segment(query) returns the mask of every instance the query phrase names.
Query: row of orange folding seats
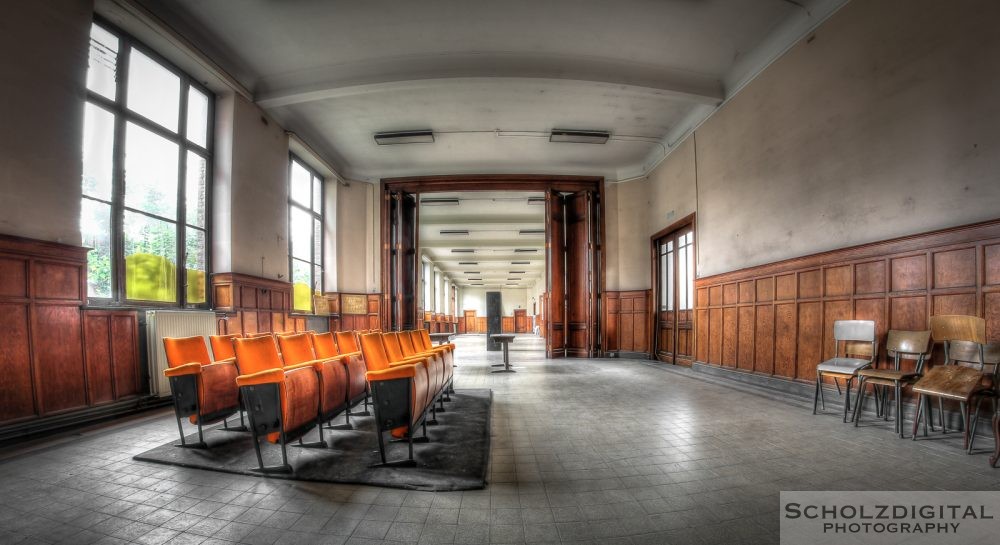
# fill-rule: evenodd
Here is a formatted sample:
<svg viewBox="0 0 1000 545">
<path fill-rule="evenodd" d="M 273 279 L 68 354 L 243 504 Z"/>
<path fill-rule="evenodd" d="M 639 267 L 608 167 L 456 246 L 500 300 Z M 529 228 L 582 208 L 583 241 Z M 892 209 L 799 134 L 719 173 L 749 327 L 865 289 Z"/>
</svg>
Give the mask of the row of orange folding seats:
<svg viewBox="0 0 1000 545">
<path fill-rule="evenodd" d="M 367 403 L 366 367 L 352 332 L 340 332 L 335 336 L 330 333 L 279 334 L 270 339 L 268 334 L 243 339 L 237 335 L 211 336 L 212 349 L 218 361 L 211 363 L 202 337 L 164 339 L 169 368 L 165 372 L 171 381 L 182 446 L 185 442 L 179 419 L 187 415 L 198 426 L 199 442 L 191 446 L 205 447 L 201 424 L 223 420 L 240 411 L 240 395 L 244 398 L 244 406 L 250 415 L 260 469 L 288 470 L 285 444 L 319 424 L 322 441 L 322 424 L 344 412 L 349 422 L 350 408 L 363 400 Z M 265 468 L 260 455 L 258 439 L 260 435 L 282 445 L 283 464 L 275 468 Z"/>
<path fill-rule="evenodd" d="M 426 424 L 436 424 L 436 413 L 444 410 L 443 402 L 452 389 L 454 360 L 454 346 L 432 346 L 426 330 L 413 331 L 360 334 L 360 344 L 368 369 L 367 377 L 374 400 L 376 423 L 381 460 L 383 465 L 402 466 L 414 466 L 413 443 L 417 441 L 427 441 Z M 407 440 L 409 454 L 406 460 L 387 462 L 383 435 L 384 431 L 391 431 L 393 436 Z M 416 439 L 415 434 L 418 428 L 423 429 L 423 436 Z"/>
</svg>

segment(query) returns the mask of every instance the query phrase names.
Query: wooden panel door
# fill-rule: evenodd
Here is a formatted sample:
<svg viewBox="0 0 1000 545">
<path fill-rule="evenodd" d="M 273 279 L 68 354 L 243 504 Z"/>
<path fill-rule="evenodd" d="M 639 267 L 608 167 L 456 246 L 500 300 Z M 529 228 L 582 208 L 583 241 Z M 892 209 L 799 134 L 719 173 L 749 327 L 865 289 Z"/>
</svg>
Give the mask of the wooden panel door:
<svg viewBox="0 0 1000 545">
<path fill-rule="evenodd" d="M 687 225 L 654 240 L 655 258 L 654 263 L 656 308 L 654 334 L 654 348 L 657 359 L 669 363 L 690 364 L 694 358 L 693 310 L 694 306 L 694 235 L 693 226 Z"/>
<path fill-rule="evenodd" d="M 547 227 L 546 235 L 547 279 L 549 310 L 547 325 L 547 357 L 591 357 L 595 354 L 598 336 L 599 258 L 598 250 L 599 230 L 599 206 L 595 192 L 586 190 L 567 194 L 551 191 L 547 195 L 546 217 Z"/>
<path fill-rule="evenodd" d="M 388 315 L 388 327 L 393 330 L 407 330 L 418 329 L 420 322 L 415 294 L 419 281 L 419 260 L 417 251 L 418 239 L 418 207 L 416 194 L 399 191 L 393 191 L 388 194 L 384 209 L 388 215 L 388 244 L 385 249 L 386 257 L 384 261 L 388 266 L 384 273 L 388 276 L 386 285 L 390 303 Z"/>
</svg>

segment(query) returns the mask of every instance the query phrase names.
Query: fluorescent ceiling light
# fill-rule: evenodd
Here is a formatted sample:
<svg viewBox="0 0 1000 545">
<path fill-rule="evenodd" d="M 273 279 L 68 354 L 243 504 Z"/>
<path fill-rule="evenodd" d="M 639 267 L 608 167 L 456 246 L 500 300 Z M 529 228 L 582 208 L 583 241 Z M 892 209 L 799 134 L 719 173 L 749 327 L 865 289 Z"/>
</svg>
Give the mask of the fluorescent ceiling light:
<svg viewBox="0 0 1000 545">
<path fill-rule="evenodd" d="M 542 205 L 546 202 L 544 197 L 529 197 L 527 200 L 527 204 L 532 205 Z"/>
<path fill-rule="evenodd" d="M 511 264 L 514 265 L 529 265 L 532 263 L 529 261 L 512 261 Z"/>
<path fill-rule="evenodd" d="M 519 235 L 545 235 L 545 230 L 543 229 L 519 229 Z"/>
<path fill-rule="evenodd" d="M 523 279 L 519 277 L 513 277 L 511 278 L 507 278 L 508 281 L 519 281 Z"/>
<path fill-rule="evenodd" d="M 420 200 L 421 205 L 430 206 L 455 206 L 460 204 L 460 200 L 457 198 L 424 198 Z"/>
<path fill-rule="evenodd" d="M 605 144 L 611 135 L 608 131 L 596 130 L 553 129 L 550 135 L 550 142 L 575 143 L 598 144 Z"/>
<path fill-rule="evenodd" d="M 509 274 L 526 274 L 526 271 L 509 271 Z"/>
<path fill-rule="evenodd" d="M 481 274 L 481 272 L 479 271 L 463 271 L 464 274 Z"/>
<path fill-rule="evenodd" d="M 462 229 L 451 229 L 449 230 L 440 230 L 439 233 L 441 235 L 469 235 L 469 231 Z"/>
<path fill-rule="evenodd" d="M 450 252 L 453 253 L 475 253 L 475 249 L 458 248 L 460 249 L 451 249 Z"/>
<path fill-rule="evenodd" d="M 485 284 L 479 283 L 473 283 L 469 285 L 473 286 L 482 286 Z"/>
<path fill-rule="evenodd" d="M 473 281 L 480 281 L 484 279 L 479 277 L 478 277 L 476 278 L 469 278 L 466 280 Z"/>
<path fill-rule="evenodd" d="M 515 253 L 537 253 L 538 249 L 529 249 L 519 248 L 514 250 Z"/>
<path fill-rule="evenodd" d="M 433 132 L 429 129 L 397 131 L 374 133 L 374 141 L 379 145 L 391 145 L 421 143 L 434 143 L 434 137 Z"/>
<path fill-rule="evenodd" d="M 457 264 L 462 265 L 477 265 L 480 263 L 478 262 L 471 262 L 467 261 L 463 262 L 461 261 Z"/>
</svg>

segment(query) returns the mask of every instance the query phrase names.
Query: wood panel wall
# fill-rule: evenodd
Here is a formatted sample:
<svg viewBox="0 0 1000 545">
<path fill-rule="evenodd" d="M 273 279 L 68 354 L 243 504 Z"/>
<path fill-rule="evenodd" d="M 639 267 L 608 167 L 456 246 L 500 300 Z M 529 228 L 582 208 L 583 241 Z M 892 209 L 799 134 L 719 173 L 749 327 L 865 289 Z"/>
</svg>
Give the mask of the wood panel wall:
<svg viewBox="0 0 1000 545">
<path fill-rule="evenodd" d="M 382 328 L 381 310 L 382 298 L 381 294 L 360 294 L 340 293 L 338 307 L 340 312 L 339 316 L 331 318 L 331 331 L 378 330 Z M 343 300 L 344 296 L 365 298 L 366 306 L 365 312 L 361 313 L 344 305 Z"/>
<path fill-rule="evenodd" d="M 215 309 L 219 314 L 218 329 L 219 334 L 238 334 L 247 335 L 260 332 L 299 332 L 307 329 L 305 316 L 290 313 L 292 288 L 290 283 L 236 273 L 217 273 L 212 276 L 212 286 Z"/>
<path fill-rule="evenodd" d="M 874 320 L 884 348 L 884 336 L 889 329 L 927 330 L 930 316 L 940 314 L 969 314 L 987 319 L 987 335 L 990 341 L 1000 341 L 1000 220 L 996 220 L 792 259 L 697 280 L 697 360 L 734 369 L 806 381 L 815 379 L 815 365 L 835 352 L 832 336 L 833 321 L 843 319 Z"/>
<path fill-rule="evenodd" d="M 623 353 L 629 355 L 639 355 L 648 356 L 652 348 L 651 344 L 649 307 L 651 294 L 651 290 L 637 290 L 633 291 L 611 291 L 603 293 L 603 351 L 609 355 Z"/>
<path fill-rule="evenodd" d="M 137 315 L 132 310 L 108 311 L 83 310 L 87 297 L 87 248 L 7 236 L 0 236 L 0 331 L 4 335 L 0 351 L 0 427 L 28 423 L 47 417 L 56 417 L 136 396 L 141 391 L 138 348 Z"/>
</svg>

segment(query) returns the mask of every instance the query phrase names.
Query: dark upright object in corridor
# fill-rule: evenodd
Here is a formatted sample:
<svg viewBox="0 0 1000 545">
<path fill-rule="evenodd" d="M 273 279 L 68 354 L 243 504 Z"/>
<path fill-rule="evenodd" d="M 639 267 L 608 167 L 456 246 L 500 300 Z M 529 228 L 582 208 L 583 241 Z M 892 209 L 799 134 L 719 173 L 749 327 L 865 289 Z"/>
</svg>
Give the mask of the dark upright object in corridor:
<svg viewBox="0 0 1000 545">
<path fill-rule="evenodd" d="M 502 329 L 502 301 L 500 292 L 486 292 L 487 312 L 487 351 L 497 351 L 501 350 L 501 344 L 492 340 L 490 336 L 496 334 L 500 334 Z"/>
</svg>

